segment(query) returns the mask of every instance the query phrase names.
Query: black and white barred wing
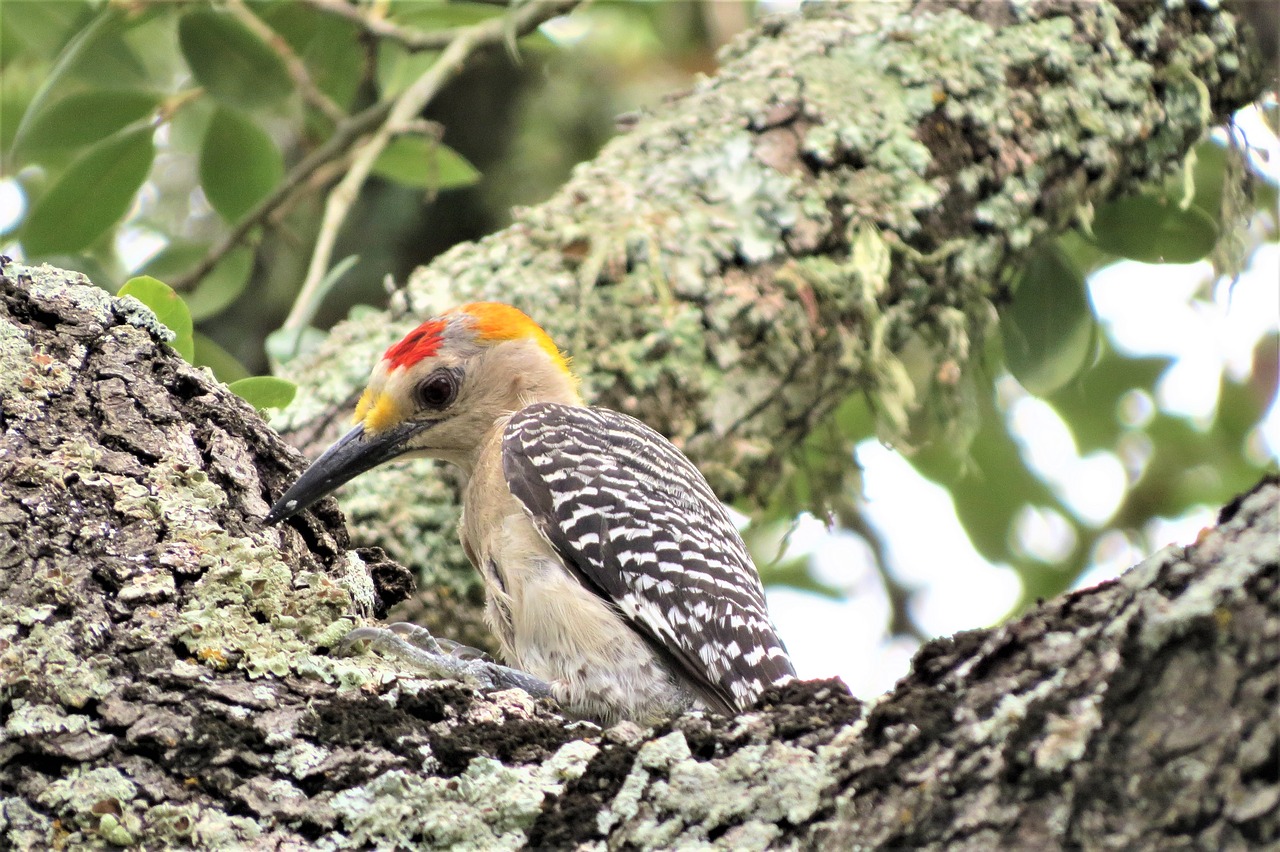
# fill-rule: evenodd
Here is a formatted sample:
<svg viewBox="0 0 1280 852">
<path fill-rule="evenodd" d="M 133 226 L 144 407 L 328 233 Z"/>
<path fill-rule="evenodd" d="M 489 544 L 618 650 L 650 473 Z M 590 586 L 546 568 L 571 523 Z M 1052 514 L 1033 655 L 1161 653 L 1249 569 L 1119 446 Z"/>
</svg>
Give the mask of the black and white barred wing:
<svg viewBox="0 0 1280 852">
<path fill-rule="evenodd" d="M 794 678 L 794 669 L 769 619 L 760 580 L 737 529 L 699 471 L 668 441 L 638 420 L 610 410 L 538 402 L 513 415 L 503 437 L 503 467 L 509 487 L 546 538 L 585 585 L 611 602 L 660 655 L 685 674 L 691 687 L 715 710 L 743 709 L 769 685 Z"/>
</svg>

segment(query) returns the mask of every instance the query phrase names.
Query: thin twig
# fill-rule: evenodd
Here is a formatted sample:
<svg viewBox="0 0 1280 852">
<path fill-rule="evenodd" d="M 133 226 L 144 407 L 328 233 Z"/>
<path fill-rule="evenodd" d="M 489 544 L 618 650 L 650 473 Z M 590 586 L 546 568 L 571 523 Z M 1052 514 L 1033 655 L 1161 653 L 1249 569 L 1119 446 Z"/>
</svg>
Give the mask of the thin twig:
<svg viewBox="0 0 1280 852">
<path fill-rule="evenodd" d="M 547 20 L 571 11 L 580 0 L 542 0 L 516 8 L 510 16 L 488 20 L 461 30 L 431 66 L 398 96 L 383 122 L 355 154 L 347 172 L 339 184 L 330 191 L 305 281 L 282 328 L 296 331 L 306 326 L 314 313 L 316 297 L 329 267 L 338 232 L 378 156 L 397 133 L 402 133 L 451 78 L 459 72 L 470 55 L 484 47 L 505 42 L 511 34 L 523 35 Z"/>
<path fill-rule="evenodd" d="M 316 86 L 305 65 L 282 36 L 249 9 L 242 0 L 227 0 L 227 8 L 242 24 L 270 46 L 284 61 L 287 71 L 304 99 L 336 124 L 346 119 L 346 112 Z"/>
<path fill-rule="evenodd" d="M 358 7 L 343 0 L 303 0 L 306 4 L 319 11 L 343 18 L 356 24 L 376 39 L 395 42 L 410 52 L 444 49 L 469 27 L 456 27 L 427 32 L 407 30 L 381 18 L 377 18 L 365 13 Z"/>
</svg>

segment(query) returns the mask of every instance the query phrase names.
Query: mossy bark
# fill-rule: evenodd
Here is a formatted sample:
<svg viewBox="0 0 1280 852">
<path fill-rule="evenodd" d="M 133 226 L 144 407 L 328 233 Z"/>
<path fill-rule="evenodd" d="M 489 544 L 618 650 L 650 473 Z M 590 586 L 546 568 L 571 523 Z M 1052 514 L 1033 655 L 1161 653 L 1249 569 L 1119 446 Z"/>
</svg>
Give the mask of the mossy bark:
<svg viewBox="0 0 1280 852">
<path fill-rule="evenodd" d="M 269 501 L 302 462 L 243 402 L 160 343 L 167 333 L 138 302 L 111 298 L 77 274 L 8 264 L 0 273 L 0 848 L 452 848 L 1087 848 L 1259 848 L 1280 842 L 1278 743 L 1274 716 L 1280 663 L 1280 481 L 1270 480 L 1234 504 L 1191 548 L 1168 548 L 1111 583 L 1064 596 L 999 629 L 974 631 L 927 644 L 892 693 L 863 706 L 834 681 L 796 684 L 734 720 L 692 713 L 652 730 L 570 723 L 517 690 L 482 696 L 465 684 L 433 682 L 372 656 L 340 657 L 331 651 L 346 629 L 407 593 L 407 572 L 373 551 L 352 551 L 333 504 L 277 528 L 261 525 Z"/>
</svg>

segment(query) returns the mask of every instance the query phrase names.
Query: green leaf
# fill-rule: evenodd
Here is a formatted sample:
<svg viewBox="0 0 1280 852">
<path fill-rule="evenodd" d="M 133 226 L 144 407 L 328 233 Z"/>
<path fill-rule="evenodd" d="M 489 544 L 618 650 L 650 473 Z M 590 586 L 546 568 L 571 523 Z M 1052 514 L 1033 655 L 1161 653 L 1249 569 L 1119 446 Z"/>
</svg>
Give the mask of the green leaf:
<svg viewBox="0 0 1280 852">
<path fill-rule="evenodd" d="M 15 147 L 20 147 L 30 122 L 43 111 L 45 103 L 56 89 L 63 85 L 85 57 L 95 52 L 92 48 L 98 39 L 118 36 L 124 16 L 115 8 L 108 8 L 77 32 L 60 52 L 57 59 L 38 89 L 32 97 L 15 133 Z M 11 14 L 7 10 L 3 17 L 7 18 Z"/>
<path fill-rule="evenodd" d="M 400 45 L 390 41 L 381 41 L 377 48 L 375 76 L 380 94 L 385 98 L 394 97 L 430 68 L 439 57 L 439 51 L 410 52 Z"/>
<path fill-rule="evenodd" d="M 50 105 L 31 119 L 23 138 L 20 156 L 24 161 L 45 161 L 49 153 L 94 144 L 147 115 L 156 108 L 160 98 L 151 93 L 134 90 L 100 89 L 71 94 Z"/>
<path fill-rule="evenodd" d="M 13 59 L 24 54 L 46 61 L 57 55 L 71 37 L 83 28 L 94 13 L 88 2 L 29 3 L 6 3 L 0 17 L 0 68 L 8 66 Z"/>
<path fill-rule="evenodd" d="M 21 242 L 29 256 L 48 255 L 57 252 L 76 252 L 87 247 L 127 213 L 136 193 L 146 179 L 154 157 L 153 132 L 149 127 L 113 136 L 90 148 L 73 162 L 53 185 L 34 202 L 20 233 Z"/>
<path fill-rule="evenodd" d="M 456 151 L 440 143 L 418 136 L 401 136 L 390 143 L 378 158 L 372 169 L 373 173 L 408 186 L 425 189 L 452 189 L 473 185 L 480 180 L 480 172 Z"/>
<path fill-rule="evenodd" d="M 277 101 L 290 93 L 293 87 L 283 60 L 274 50 L 227 13 L 207 8 L 196 8 L 185 12 L 178 24 L 179 44 L 183 55 L 197 81 L 216 99 L 232 106 L 257 106 Z"/>
<path fill-rule="evenodd" d="M 199 168 L 201 184 L 210 203 L 228 222 L 234 223 L 247 213 L 279 183 L 284 173 L 283 158 L 272 140 L 256 123 L 239 111 L 223 107 L 216 110 L 206 131 L 201 150 Z"/>
<path fill-rule="evenodd" d="M 201 279 L 199 284 L 185 297 L 194 320 L 200 321 L 219 314 L 233 303 L 244 291 L 251 278 L 254 256 L 253 249 L 242 247 L 231 251 Z"/>
<path fill-rule="evenodd" d="M 1019 276 L 1012 302 L 1002 311 L 1000 325 L 1006 364 L 1011 372 L 1028 391 L 1038 395 L 1048 394 L 1075 378 L 1087 367 L 1094 355 L 1097 343 L 1097 323 L 1088 299 L 1083 276 L 1061 251 L 1051 244 L 1046 244 L 1029 257 Z"/>
<path fill-rule="evenodd" d="M 294 383 L 272 376 L 256 376 L 232 382 L 228 387 L 239 396 L 261 411 L 270 408 L 283 409 L 292 401 L 298 388 Z"/>
<path fill-rule="evenodd" d="M 354 24 L 334 15 L 320 14 L 314 9 L 299 3 L 255 4 L 254 9 L 289 45 L 306 66 L 313 82 L 340 107 L 347 108 L 351 105 L 363 77 L 364 49 Z"/>
<path fill-rule="evenodd" d="M 1086 276 L 1119 260 L 1115 255 L 1103 250 L 1091 239 L 1078 230 L 1072 230 L 1058 236 L 1056 242 L 1058 248 L 1075 268 Z"/>
<path fill-rule="evenodd" d="M 247 246 L 229 251 L 190 291 L 183 294 L 193 320 L 199 322 L 221 313 L 243 293 L 251 277 L 254 254 Z M 202 260 L 209 250 L 209 245 L 198 243 L 175 242 L 169 244 L 152 258 L 139 270 L 139 274 L 149 275 L 164 280 L 180 277 Z"/>
<path fill-rule="evenodd" d="M 151 309 L 159 321 L 175 333 L 175 338 L 169 343 L 187 362 L 194 362 L 193 322 L 186 305 L 178 294 L 166 284 L 149 276 L 137 276 L 126 282 L 117 293 L 119 297 L 132 296 Z"/>
<path fill-rule="evenodd" d="M 38 86 L 35 78 L 40 70 L 28 67 L 15 71 L 11 65 L 9 70 L 3 71 L 4 97 L 0 97 L 0 151 L 7 153 L 13 150 L 17 129 Z"/>
<path fill-rule="evenodd" d="M 194 365 L 210 368 L 218 380 L 228 384 L 249 377 L 248 371 L 234 356 L 208 336 L 196 331 L 194 337 Z"/>
<path fill-rule="evenodd" d="M 117 26 L 109 28 L 87 44 L 68 70 L 76 79 L 94 85 L 99 85 L 108 80 L 119 88 L 144 88 L 153 82 L 149 78 L 148 69 L 125 37 L 130 32 L 138 25 L 151 19 L 151 14 L 145 13 L 137 17 L 126 15 Z"/>
<path fill-rule="evenodd" d="M 1206 257 L 1212 250 L 1218 238 L 1218 229 L 1211 216 L 1194 205 L 1182 210 L 1176 201 L 1152 195 L 1141 195 L 1111 202 L 1098 210 L 1092 224 L 1094 240 L 1100 247 L 1123 257 L 1149 263 L 1191 263 Z"/>
</svg>

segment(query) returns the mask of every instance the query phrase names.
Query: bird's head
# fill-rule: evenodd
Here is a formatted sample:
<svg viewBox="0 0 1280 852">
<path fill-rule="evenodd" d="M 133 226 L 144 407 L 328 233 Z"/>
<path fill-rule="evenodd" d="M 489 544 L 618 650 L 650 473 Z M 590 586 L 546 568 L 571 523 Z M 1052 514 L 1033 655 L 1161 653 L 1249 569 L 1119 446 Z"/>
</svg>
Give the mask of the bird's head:
<svg viewBox="0 0 1280 852">
<path fill-rule="evenodd" d="M 274 524 L 302 511 L 354 477 L 394 458 L 432 456 L 470 469 L 482 443 L 500 419 L 538 400 L 580 404 L 576 380 L 565 358 L 548 335 L 524 313 L 508 305 L 488 302 L 464 305 L 427 320 L 386 351 L 374 370 L 355 411 L 356 426 L 318 458 L 271 509 L 265 521 Z"/>
</svg>

